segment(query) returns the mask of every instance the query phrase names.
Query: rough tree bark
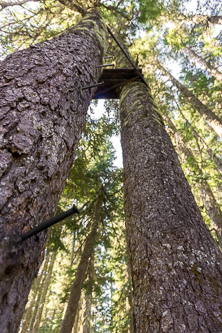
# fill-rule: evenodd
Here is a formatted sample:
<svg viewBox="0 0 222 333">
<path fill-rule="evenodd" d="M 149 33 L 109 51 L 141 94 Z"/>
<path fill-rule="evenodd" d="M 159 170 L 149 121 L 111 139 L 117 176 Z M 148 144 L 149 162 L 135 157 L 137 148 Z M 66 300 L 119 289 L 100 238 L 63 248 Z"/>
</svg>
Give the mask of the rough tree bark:
<svg viewBox="0 0 222 333">
<path fill-rule="evenodd" d="M 159 69 L 161 69 L 163 73 L 169 77 L 172 82 L 177 88 L 181 93 L 182 95 L 186 97 L 188 101 L 199 113 L 208 123 L 211 128 L 216 132 L 218 136 L 222 137 L 222 122 L 220 118 L 211 110 L 206 106 L 191 92 L 183 85 L 176 79 L 174 78 L 170 72 L 168 72 L 158 61 L 158 65 Z"/>
<path fill-rule="evenodd" d="M 150 92 L 143 83 L 130 83 L 124 87 L 121 94 L 121 139 L 123 152 L 124 174 L 124 188 L 126 228 L 131 267 L 134 295 L 135 332 L 139 333 L 174 332 L 194 333 L 207 332 L 215 333 L 222 332 L 222 255 L 203 221 L 179 162 L 177 156 L 157 109 L 154 105 Z"/>
<path fill-rule="evenodd" d="M 107 43 L 107 37 L 106 26 L 97 12 L 89 12 L 79 24 L 59 36 L 8 56 L 0 65 L 1 78 L 0 85 L 1 97 L 0 101 L 1 133 L 0 174 L 1 178 L 0 227 L 0 329 L 1 333 L 16 333 L 25 306 L 30 288 L 42 260 L 48 232 L 42 232 L 37 238 L 33 237 L 23 242 L 18 240 L 18 235 L 27 231 L 34 226 L 53 216 L 61 193 L 64 187 L 75 157 L 75 151 L 80 138 L 88 106 L 95 89 L 82 91 L 81 87 L 96 83 L 101 73 L 96 67 L 101 64 Z"/>
<path fill-rule="evenodd" d="M 84 247 L 75 277 L 71 290 L 69 298 L 68 304 L 62 324 L 60 329 L 60 333 L 71 333 L 75 321 L 75 317 L 77 312 L 79 299 L 80 299 L 82 287 L 84 282 L 87 270 L 89 259 L 93 252 L 94 244 L 97 233 L 98 226 L 101 215 L 102 209 L 102 205 L 104 198 L 104 189 L 102 188 L 99 193 L 94 209 L 94 213 L 92 226 L 91 230 L 86 239 Z"/>
<path fill-rule="evenodd" d="M 134 332 L 133 315 L 133 297 L 131 284 L 130 282 L 130 286 L 127 288 L 126 305 L 126 309 L 128 317 L 128 321 L 127 330 L 128 333 L 136 333 Z M 131 280 L 131 276 L 130 267 L 128 260 L 128 258 L 127 257 L 126 266 L 126 283 L 129 283 L 129 280 Z"/>
<path fill-rule="evenodd" d="M 217 80 L 222 82 L 222 72 L 221 74 L 218 70 L 208 63 L 200 56 L 190 48 L 189 47 L 185 47 L 185 52 L 186 50 L 187 54 L 191 56 L 191 60 L 192 58 L 192 57 L 196 60 L 202 65 L 205 67 L 208 73 L 216 78 Z"/>
</svg>

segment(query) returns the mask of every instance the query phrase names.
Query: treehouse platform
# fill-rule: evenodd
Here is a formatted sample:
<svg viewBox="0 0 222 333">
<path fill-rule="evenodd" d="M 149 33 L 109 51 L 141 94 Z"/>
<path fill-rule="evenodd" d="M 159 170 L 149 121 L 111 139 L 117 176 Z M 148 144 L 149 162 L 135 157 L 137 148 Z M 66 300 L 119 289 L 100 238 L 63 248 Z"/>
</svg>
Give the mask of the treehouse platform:
<svg viewBox="0 0 222 333">
<path fill-rule="evenodd" d="M 95 99 L 119 99 L 119 94 L 121 86 L 122 88 L 126 83 L 130 82 L 139 81 L 141 82 L 141 78 L 139 76 L 138 72 L 133 68 L 120 68 L 122 69 L 116 68 L 118 69 L 103 69 L 102 75 L 101 76 L 99 80 L 99 82 L 104 82 L 104 85 L 98 86 L 96 91 L 93 97 Z M 142 75 L 142 69 L 138 68 L 139 71 Z"/>
</svg>

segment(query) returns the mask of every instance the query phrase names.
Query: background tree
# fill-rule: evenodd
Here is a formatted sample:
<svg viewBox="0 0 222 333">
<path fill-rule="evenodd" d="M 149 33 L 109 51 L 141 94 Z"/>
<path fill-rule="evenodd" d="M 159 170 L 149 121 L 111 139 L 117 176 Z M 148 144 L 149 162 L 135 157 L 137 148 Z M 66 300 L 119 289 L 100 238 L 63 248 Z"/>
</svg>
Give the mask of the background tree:
<svg viewBox="0 0 222 333">
<path fill-rule="evenodd" d="M 193 64 L 183 51 L 185 47 L 190 47 L 203 56 L 208 63 L 220 72 L 220 36 L 213 37 L 213 27 L 207 24 L 211 17 L 218 15 L 215 8 L 207 18 L 205 14 L 197 11 L 199 18 L 189 14 L 185 7 L 185 2 L 173 3 L 165 7 L 163 3 L 158 2 L 154 7 L 152 2 L 138 2 L 131 4 L 127 3 L 128 10 L 124 2 L 119 2 L 112 6 L 105 4 L 102 8 L 103 17 L 115 28 L 119 26 L 124 27 L 124 35 L 128 35 L 127 40 L 136 54 L 140 53 L 139 62 L 144 68 L 158 104 L 160 111 L 168 109 L 170 117 L 175 123 L 178 130 L 182 133 L 186 144 L 191 150 L 202 172 L 202 176 L 197 176 L 189 164 L 181 159 L 185 173 L 191 185 L 205 220 L 212 230 L 210 219 L 207 215 L 200 195 L 197 190 L 196 184 L 203 180 L 207 181 L 216 200 L 221 197 L 220 188 L 221 181 L 217 166 L 220 161 L 221 142 L 209 127 L 208 123 L 196 112 L 195 107 L 191 107 L 186 101 L 183 95 L 171 86 L 170 82 L 161 82 L 160 78 L 165 81 L 168 79 L 162 75 L 153 61 L 153 53 L 167 66 L 170 61 L 182 65 L 181 77 L 177 77 L 202 103 L 219 117 L 221 106 L 221 89 L 220 82 L 206 75 L 204 71 L 197 63 Z M 29 22 L 24 29 L 19 29 L 19 34 L 8 33 L 8 42 L 3 34 L 2 40 L 5 46 L 5 53 L 11 47 L 23 47 L 32 42 L 36 31 L 38 40 L 44 39 L 47 33 L 47 37 L 60 33 L 68 22 L 80 17 L 74 10 L 79 10 L 83 12 L 90 7 L 101 6 L 101 3 L 84 3 L 82 8 L 71 8 L 72 4 L 67 2 L 62 4 L 61 18 L 69 15 L 69 20 L 62 21 L 54 8 L 55 3 L 51 3 L 45 10 L 44 5 L 39 2 L 35 9 L 36 13 L 32 13 L 33 19 L 38 10 L 38 5 L 42 6 L 41 13 L 45 19 L 47 10 L 53 18 L 45 28 L 39 29 L 38 20 L 32 22 L 32 32 L 29 36 L 23 31 L 29 31 Z M 142 40 L 136 40 L 139 34 L 135 34 L 138 27 L 147 29 L 149 35 Z M 189 123 L 198 135 L 198 139 L 182 117 L 180 110 L 182 111 Z M 101 311 L 106 319 L 107 326 L 111 327 L 109 317 L 101 306 Z M 104 300 L 109 304 L 108 297 L 102 297 L 97 297 Z M 97 325 L 97 331 L 102 325 L 102 320 L 101 325 Z M 209 151 L 213 152 L 209 159 Z M 107 290 L 111 290 L 112 282 Z M 209 9 L 209 3 L 204 7 Z M 22 24 L 19 19 L 16 24 Z M 200 142 L 206 142 L 204 147 Z M 8 17 L 12 14 L 8 13 Z"/>
</svg>

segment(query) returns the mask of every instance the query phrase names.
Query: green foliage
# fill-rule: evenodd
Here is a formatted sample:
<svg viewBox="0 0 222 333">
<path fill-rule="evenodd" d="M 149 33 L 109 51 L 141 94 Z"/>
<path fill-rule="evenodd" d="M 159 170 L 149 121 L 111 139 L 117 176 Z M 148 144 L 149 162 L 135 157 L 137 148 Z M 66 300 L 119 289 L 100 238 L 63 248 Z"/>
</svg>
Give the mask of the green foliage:
<svg viewBox="0 0 222 333">
<path fill-rule="evenodd" d="M 105 106 L 107 113 L 97 121 L 92 118 L 93 109 L 90 105 L 91 113 L 88 117 L 81 142 L 78 148 L 74 166 L 68 179 L 59 204 L 58 213 L 69 208 L 74 202 L 80 210 L 80 217 L 70 217 L 65 223 L 52 228 L 46 250 L 46 259 L 52 252 L 56 253 L 56 259 L 45 305 L 39 332 L 59 332 L 66 303 L 68 299 L 72 282 L 80 260 L 85 239 L 89 231 L 94 211 L 94 206 L 101 184 L 107 184 L 98 235 L 94 250 L 93 273 L 88 275 L 84 285 L 81 299 L 83 303 L 79 313 L 78 326 L 83 327 L 84 307 L 86 295 L 92 295 L 92 304 L 91 333 L 114 332 L 132 332 L 132 287 L 130 277 L 124 223 L 122 183 L 122 170 L 113 166 L 115 154 L 110 138 L 119 132 L 119 104 L 115 101 L 106 101 Z M 177 151 L 182 167 L 191 187 L 206 224 L 211 230 L 211 222 L 201 196 L 200 185 L 207 181 L 218 203 L 221 203 L 222 177 L 218 161 L 222 163 L 222 142 L 212 130 L 204 119 L 162 71 L 158 61 L 162 62 L 199 100 L 214 111 L 218 116 L 222 117 L 222 84 L 199 63 L 185 52 L 185 48 L 189 47 L 205 60 L 209 67 L 214 67 L 221 73 L 221 33 L 215 37 L 214 28 L 209 26 L 206 19 L 193 17 L 183 10 L 187 2 L 182 1 L 164 1 L 143 0 L 139 1 L 122 1 L 114 2 L 84 1 L 80 4 L 86 9 L 90 7 L 100 7 L 104 19 L 114 30 L 121 31 L 121 36 L 131 44 L 130 50 L 135 59 L 139 54 L 139 67 L 143 67 L 143 73 L 149 84 L 160 112 L 171 119 L 182 139 L 183 144 L 194 154 L 186 159 L 178 148 L 178 143 L 166 119 L 166 128 L 170 135 Z M 7 8 L 3 11 L 0 30 L 1 51 L 3 55 L 58 35 L 79 20 L 80 16 L 71 6 L 71 2 L 66 6 L 58 1 L 47 0 L 16 7 Z M 173 73 L 176 67 L 179 74 Z M 147 30 L 146 35 L 141 31 Z M 140 33 L 144 36 L 139 38 Z M 213 237 L 217 240 L 214 232 Z"/>
</svg>

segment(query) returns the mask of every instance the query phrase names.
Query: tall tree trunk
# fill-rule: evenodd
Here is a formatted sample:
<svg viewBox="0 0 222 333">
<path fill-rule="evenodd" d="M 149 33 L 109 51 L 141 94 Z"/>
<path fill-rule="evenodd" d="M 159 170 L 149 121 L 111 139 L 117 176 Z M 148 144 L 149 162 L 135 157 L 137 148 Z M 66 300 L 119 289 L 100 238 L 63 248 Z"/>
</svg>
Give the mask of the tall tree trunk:
<svg viewBox="0 0 222 333">
<path fill-rule="evenodd" d="M 121 139 L 123 151 L 124 175 L 124 188 L 126 228 L 134 292 L 134 304 L 135 332 L 139 333 L 152 332 L 172 332 L 197 333 L 204 332 L 219 333 L 222 328 L 221 320 L 222 294 L 222 255 L 205 224 L 193 197 L 190 187 L 183 173 L 175 151 L 157 109 L 154 104 L 149 91 L 144 84 L 138 82 L 125 85 L 121 94 Z"/>
<path fill-rule="evenodd" d="M 72 243 L 71 260 L 70 258 L 70 266 L 71 268 L 74 262 L 74 256 L 75 250 L 76 236 L 76 232 L 74 231 Z"/>
<path fill-rule="evenodd" d="M 44 261 L 44 262 L 41 274 L 37 277 L 33 287 L 32 286 L 31 300 L 28 308 L 26 312 L 24 320 L 22 324 L 22 328 L 21 333 L 26 333 L 31 323 L 31 320 L 33 308 L 35 303 L 36 295 L 39 295 L 39 287 L 45 273 L 47 269 L 49 259 L 49 255 L 47 255 Z"/>
<path fill-rule="evenodd" d="M 1 93 L 0 105 L 1 109 L 0 113 L 2 121 L 0 128 L 3 138 L 1 142 L 0 165 L 1 177 L 0 254 L 0 333 L 16 333 L 24 309 L 32 282 L 42 261 L 46 239 L 48 232 L 43 232 L 38 236 L 22 242 L 18 240 L 18 235 L 30 230 L 35 224 L 39 224 L 53 216 L 60 196 L 73 163 L 77 146 L 84 126 L 87 109 L 95 88 L 82 91 L 82 87 L 97 82 L 101 71 L 95 67 L 102 63 L 107 43 L 106 26 L 97 12 L 89 12 L 79 24 L 59 36 L 8 56 L 0 65 L 1 79 L 0 83 Z"/>
<path fill-rule="evenodd" d="M 83 326 L 83 333 L 90 333 L 91 316 L 91 310 L 92 298 L 92 294 L 87 294 L 87 292 L 85 292 L 85 307 L 84 311 Z"/>
<path fill-rule="evenodd" d="M 189 55 L 199 62 L 199 63 L 205 67 L 208 73 L 216 78 L 217 80 L 222 82 L 222 73 L 218 72 L 218 70 L 211 65 L 206 62 L 205 59 L 204 59 L 195 52 L 190 48 L 189 47 L 185 47 L 185 50 L 187 53 Z"/>
<path fill-rule="evenodd" d="M 208 214 L 211 220 L 212 227 L 214 227 L 217 232 L 219 243 L 222 250 L 222 212 L 207 181 L 203 178 L 197 186 L 199 187 L 204 206 L 205 206 L 207 214 Z M 183 139 L 181 135 L 177 130 L 168 115 L 165 115 L 168 125 L 172 132 L 175 138 L 177 145 L 178 149 L 181 153 L 186 162 L 192 160 L 193 167 L 193 171 L 201 177 L 203 177 L 203 174 L 192 152 L 184 143 Z"/>
<path fill-rule="evenodd" d="M 88 270 L 88 277 L 89 281 L 90 289 L 85 292 L 85 307 L 83 325 L 83 333 L 90 333 L 91 321 L 91 316 L 92 298 L 92 286 L 93 282 L 94 266 L 94 250 L 90 259 Z"/>
<path fill-rule="evenodd" d="M 197 132 L 184 115 L 180 108 L 178 106 L 178 109 L 182 117 L 185 121 L 187 125 L 191 130 L 193 134 L 196 139 L 196 140 L 200 140 L 202 145 L 210 157 L 211 157 L 219 171 L 222 172 L 222 159 L 221 161 L 208 145 L 204 140 Z"/>
<path fill-rule="evenodd" d="M 208 22 L 214 25 L 217 24 L 222 24 L 222 16 L 211 16 L 211 17 L 204 15 L 194 15 L 192 16 L 188 16 L 196 23 L 202 23 L 204 21 Z"/>
<path fill-rule="evenodd" d="M 222 122 L 220 118 L 211 110 L 201 102 L 198 98 L 176 79 L 174 78 L 170 72 L 168 72 L 158 61 L 158 66 L 164 73 L 164 74 L 168 76 L 172 82 L 177 88 L 181 93 L 182 95 L 186 97 L 188 101 L 199 113 L 208 123 L 211 128 L 218 134 L 218 136 L 222 137 Z"/>
<path fill-rule="evenodd" d="M 131 281 L 131 277 L 130 266 L 127 257 L 126 266 L 126 283 L 128 283 L 129 287 L 127 288 L 126 303 L 126 310 L 128 314 L 128 323 L 127 332 L 130 333 L 134 333 L 133 315 L 133 298 L 131 284 L 131 282 L 129 286 L 129 281 Z"/>
<path fill-rule="evenodd" d="M 71 333 L 74 323 L 80 297 L 82 288 L 85 278 L 87 270 L 88 264 L 89 259 L 92 254 L 94 246 L 95 239 L 97 234 L 98 224 L 101 217 L 102 208 L 102 204 L 104 197 L 104 189 L 102 188 L 98 194 L 98 198 L 95 205 L 95 210 L 93 218 L 93 222 L 91 230 L 86 239 L 84 247 L 75 277 L 71 290 L 67 307 L 63 321 L 61 326 L 60 333 Z"/>
<path fill-rule="evenodd" d="M 72 333 L 80 333 L 82 323 L 83 319 L 82 320 L 83 314 L 83 303 L 82 294 L 81 296 L 78 303 L 78 307 L 76 313 L 75 319 L 72 331 Z"/>
<path fill-rule="evenodd" d="M 222 24 L 222 16 L 210 16 L 212 17 L 208 17 L 208 22 L 210 22 L 212 24 Z"/>
<path fill-rule="evenodd" d="M 47 278 L 48 267 L 48 263 L 51 256 L 50 252 L 47 256 L 46 261 L 47 259 L 47 265 L 44 265 L 45 269 L 43 277 L 41 281 L 41 283 L 35 304 L 34 303 L 34 308 L 31 319 L 29 326 L 29 328 L 28 326 L 30 332 L 33 332 L 33 329 L 37 315 L 41 300 L 43 292 L 43 287 Z"/>
<path fill-rule="evenodd" d="M 35 321 L 34 327 L 32 333 L 38 333 L 39 328 L 42 316 L 42 314 L 45 303 L 46 298 L 50 284 L 51 279 L 53 270 L 54 263 L 56 258 L 56 253 L 54 252 L 53 251 L 50 262 L 49 267 L 45 281 L 45 282 L 42 288 L 42 294 L 37 314 Z"/>
</svg>

